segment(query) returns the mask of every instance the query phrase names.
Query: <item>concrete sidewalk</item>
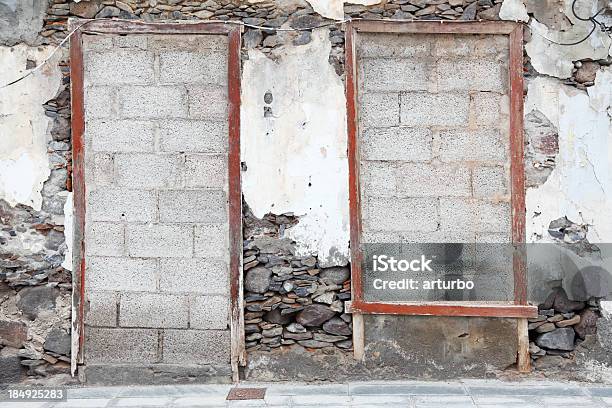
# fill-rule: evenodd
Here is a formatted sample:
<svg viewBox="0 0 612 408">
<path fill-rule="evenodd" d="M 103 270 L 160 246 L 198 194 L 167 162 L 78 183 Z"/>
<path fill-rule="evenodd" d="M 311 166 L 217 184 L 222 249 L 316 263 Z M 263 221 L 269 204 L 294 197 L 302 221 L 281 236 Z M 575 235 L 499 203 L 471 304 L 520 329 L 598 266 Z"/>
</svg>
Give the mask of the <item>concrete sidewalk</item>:
<svg viewBox="0 0 612 408">
<path fill-rule="evenodd" d="M 63 402 L 0 402 L 1 408 L 41 408 L 64 407 L 84 408 L 105 407 L 313 407 L 355 407 L 466 408 L 470 407 L 489 408 L 499 407 L 508 408 L 520 408 L 543 407 L 568 408 L 612 407 L 612 386 L 601 386 L 590 384 L 551 382 L 526 382 L 512 383 L 493 380 L 465 380 L 448 382 L 358 382 L 334 384 L 278 383 L 270 384 L 241 382 L 240 388 L 266 388 L 265 398 L 257 400 L 227 401 L 226 397 L 233 385 L 191 385 L 123 387 L 88 387 L 68 390 L 68 400 Z"/>
</svg>

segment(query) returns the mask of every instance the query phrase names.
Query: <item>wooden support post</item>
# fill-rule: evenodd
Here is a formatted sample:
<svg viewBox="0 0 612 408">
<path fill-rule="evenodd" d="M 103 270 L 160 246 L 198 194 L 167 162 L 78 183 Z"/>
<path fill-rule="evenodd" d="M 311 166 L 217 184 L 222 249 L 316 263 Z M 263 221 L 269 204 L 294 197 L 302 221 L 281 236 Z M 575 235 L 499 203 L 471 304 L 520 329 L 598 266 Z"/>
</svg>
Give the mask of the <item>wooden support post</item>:
<svg viewBox="0 0 612 408">
<path fill-rule="evenodd" d="M 518 350 L 517 363 L 518 371 L 522 373 L 529 373 L 531 370 L 531 359 L 529 351 L 528 321 L 526 318 L 517 319 L 518 335 Z"/>
<path fill-rule="evenodd" d="M 353 334 L 353 340 L 354 358 L 357 360 L 362 361 L 364 360 L 365 346 L 365 330 L 363 316 L 362 314 L 352 314 Z"/>
</svg>

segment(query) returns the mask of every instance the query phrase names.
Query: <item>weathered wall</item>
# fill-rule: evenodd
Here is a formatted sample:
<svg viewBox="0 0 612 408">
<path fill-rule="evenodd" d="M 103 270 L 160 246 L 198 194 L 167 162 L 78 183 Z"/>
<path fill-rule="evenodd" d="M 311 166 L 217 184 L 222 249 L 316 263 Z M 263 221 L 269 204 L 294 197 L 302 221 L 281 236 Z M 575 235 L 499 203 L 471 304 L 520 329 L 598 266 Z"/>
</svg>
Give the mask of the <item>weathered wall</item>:
<svg viewBox="0 0 612 408">
<path fill-rule="evenodd" d="M 69 195 L 70 128 L 61 125 L 70 117 L 70 110 L 65 67 L 57 65 L 62 55 L 60 51 L 50 63 L 26 79 L 11 86 L 0 89 L 0 215 L 0 383 L 37 379 L 55 375 L 56 381 L 67 381 L 70 377 L 71 279 L 68 248 L 65 243 L 65 226 L 70 226 L 70 214 L 65 218 L 64 207 Z M 54 47 L 40 44 L 38 33 L 42 27 L 44 12 L 48 3 L 44 1 L 0 1 L 0 86 L 27 73 L 49 56 Z"/>
<path fill-rule="evenodd" d="M 228 157 L 227 36 L 188 36 L 139 35 L 125 36 L 87 35 L 83 38 L 84 71 L 86 222 L 85 242 L 86 288 L 85 376 L 88 383 L 113 382 L 117 372 L 130 372 L 136 367 L 145 367 L 152 371 L 160 369 L 154 364 L 173 365 L 175 371 L 207 368 L 209 375 L 197 377 L 199 381 L 227 379 L 229 371 L 229 245 L 227 161 Z"/>
<path fill-rule="evenodd" d="M 577 246 L 583 245 L 582 231 L 590 242 L 604 242 L 610 239 L 606 214 L 610 214 L 609 83 L 609 39 L 597 30 L 590 40 L 572 47 L 552 45 L 541 36 L 568 42 L 579 40 L 591 27 L 571 15 L 570 0 L 527 1 L 511 0 L 502 1 L 432 0 L 389 1 L 361 0 L 346 4 L 342 1 L 208 1 L 203 3 L 182 1 L 79 1 L 60 0 L 23 2 L 0 0 L 0 39 L 6 46 L 25 41 L 26 45 L 55 44 L 66 36 L 66 21 L 69 16 L 88 18 L 128 18 L 148 21 L 194 19 L 238 20 L 275 27 L 310 27 L 331 18 L 355 17 L 407 19 L 498 19 L 500 11 L 504 19 L 529 21 L 533 34 L 527 37 L 528 69 L 526 117 L 528 200 L 528 232 L 533 241 L 557 241 L 549 237 L 550 222 L 567 217 L 573 222 L 567 225 L 579 232 Z M 347 238 L 345 184 L 339 182 L 345 157 L 341 77 L 342 67 L 344 34 L 336 27 L 330 27 L 327 39 L 317 32 L 284 33 L 246 28 L 243 45 L 245 50 L 259 50 L 243 54 L 243 117 L 247 114 L 257 132 L 244 133 L 262 142 L 263 157 L 273 152 L 265 163 L 276 162 L 272 168 L 263 167 L 250 140 L 244 146 L 245 187 L 255 192 L 244 194 L 248 204 L 257 205 L 260 219 L 268 212 L 282 215 L 268 200 L 285 204 L 282 211 L 297 216 L 298 224 L 281 232 L 304 254 L 316 253 L 327 265 L 346 262 Z M 37 129 L 19 128 L 19 140 L 31 140 L 32 144 L 0 148 L 5 167 L 14 168 L 19 164 L 13 158 L 26 152 L 33 160 L 25 162 L 22 174 L 32 174 L 28 183 L 19 184 L 18 195 L 25 198 L 2 204 L 3 241 L 1 282 L 3 319 L 25 323 L 26 350 L 35 348 L 38 353 L 20 352 L 13 346 L 0 349 L 1 360 L 11 382 L 21 378 L 21 364 L 30 366 L 31 376 L 45 374 L 48 367 L 64 367 L 42 362 L 42 345 L 53 327 L 63 328 L 64 339 L 69 327 L 69 274 L 59 265 L 70 266 L 63 232 L 69 231 L 69 204 L 66 221 L 63 209 L 70 186 L 70 140 L 67 77 L 60 84 L 58 70 L 51 64 L 45 80 L 34 76 L 8 90 L 12 100 L 28 99 L 34 105 L 26 107 Z M 247 372 L 252 379 L 274 374 L 274 370 L 262 368 L 263 363 L 284 371 L 290 364 L 302 370 L 292 378 L 313 379 L 324 364 L 346 362 L 350 354 L 334 348 L 337 358 L 300 349 L 298 361 L 283 347 L 251 358 Z M 33 328 L 43 320 L 26 318 L 25 306 L 16 304 L 25 286 L 34 284 L 49 288 L 51 299 L 63 299 L 44 303 L 50 323 L 43 331 Z M 165 366 L 159 370 L 132 368 L 119 382 L 138 377 L 142 382 L 186 375 Z M 44 51 L 19 46 L 15 54 L 3 50 L 2 68 L 7 57 L 22 69 L 30 54 L 38 63 Z M 583 373 L 608 372 L 605 353 L 590 354 L 579 367 Z M 311 67 L 303 74 L 312 79 L 312 90 L 326 93 L 323 99 L 288 80 L 305 66 Z M 319 168 L 303 166 L 313 160 L 320 168 L 339 171 L 303 190 L 297 189 L 312 175 L 321 178 Z M 536 286 L 545 287 L 534 299 L 541 301 L 560 278 L 554 271 L 551 279 L 537 281 Z M 288 153 L 260 133 L 266 131 L 282 142 L 295 141 Z M 597 10 L 595 0 L 578 3 L 580 16 Z M 474 333 L 492 325 L 476 319 L 461 319 L 469 322 Z M 503 324 L 493 327 L 509 339 L 514 329 Z M 15 189 L 0 187 L 0 197 L 16 197 Z M 301 120 L 309 121 L 297 139 L 290 130 L 301 127 Z M 207 369 L 192 369 L 191 376 L 211 375 Z M 454 344 L 451 331 L 436 333 Z M 500 350 L 500 367 L 511 357 Z M 28 87 L 29 80 L 40 85 L 29 85 L 27 99 L 19 89 Z M 401 335 L 388 328 L 389 342 Z M 0 127 L 6 122 L 15 118 L 0 115 Z M 418 318 L 403 318 L 409 328 Z M 448 360 L 430 360 L 446 368 Z M 18 76 L 15 68 L 7 68 L 11 78 Z M 436 319 L 450 326 L 454 319 Z M 316 65 L 307 56 L 306 50 L 316 57 Z M 48 6 L 43 28 L 42 8 Z M 283 198 L 279 188 L 293 193 Z M 265 76 L 256 73 L 257 68 L 270 74 Z M 281 177 L 274 176 L 273 170 L 281 170 Z M 0 336 L 7 345 L 5 330 Z M 42 211 L 33 209 L 39 201 Z M 386 322 L 382 316 L 372 322 Z M 52 121 L 43 120 L 43 111 Z M 263 181 L 250 175 L 266 177 Z M 16 334 L 23 333 L 19 324 Z"/>
</svg>

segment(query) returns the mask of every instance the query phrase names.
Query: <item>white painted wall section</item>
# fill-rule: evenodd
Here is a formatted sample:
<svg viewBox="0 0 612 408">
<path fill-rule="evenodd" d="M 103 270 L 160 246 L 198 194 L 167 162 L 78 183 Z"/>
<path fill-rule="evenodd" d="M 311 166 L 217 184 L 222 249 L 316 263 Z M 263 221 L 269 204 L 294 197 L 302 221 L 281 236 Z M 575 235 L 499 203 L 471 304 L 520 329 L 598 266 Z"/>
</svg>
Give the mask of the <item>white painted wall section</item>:
<svg viewBox="0 0 612 408">
<path fill-rule="evenodd" d="M 299 46 L 286 45 L 276 52 L 274 61 L 257 50 L 249 50 L 249 58 L 243 65 L 241 114 L 242 120 L 241 141 L 242 161 L 248 166 L 242 177 L 244 198 L 258 218 L 270 212 L 277 214 L 291 212 L 300 217 L 299 223 L 286 232 L 286 236 L 296 241 L 299 255 L 317 254 L 322 265 L 329 266 L 347 264 L 349 251 L 348 177 L 346 115 L 346 103 L 343 83 L 328 61 L 331 45 L 326 28 L 314 31 L 310 44 Z M 269 105 L 264 102 L 265 93 L 270 91 L 273 100 Z M 264 107 L 270 107 L 271 113 L 264 118 Z"/>
<path fill-rule="evenodd" d="M 50 62 L 35 74 L 16 84 L 0 90 L 0 199 L 4 199 L 11 205 L 24 204 L 40 211 L 42 203 L 41 190 L 50 173 L 46 147 L 48 130 L 52 122 L 51 118 L 45 116 L 43 104 L 54 97 L 58 91 L 61 79 L 61 73 L 56 63 Z M 21 44 L 14 47 L 0 47 L 0 85 L 7 83 L 26 73 L 27 59 L 39 63 L 50 54 L 53 47 L 31 47 Z"/>
</svg>

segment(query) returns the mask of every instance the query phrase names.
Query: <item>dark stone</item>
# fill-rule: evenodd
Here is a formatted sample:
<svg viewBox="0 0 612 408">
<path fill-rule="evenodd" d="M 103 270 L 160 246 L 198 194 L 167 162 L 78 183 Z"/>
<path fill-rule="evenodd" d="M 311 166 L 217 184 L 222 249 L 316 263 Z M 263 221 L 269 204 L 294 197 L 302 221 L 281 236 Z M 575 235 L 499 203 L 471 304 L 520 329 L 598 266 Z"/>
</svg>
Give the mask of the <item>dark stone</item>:
<svg viewBox="0 0 612 408">
<path fill-rule="evenodd" d="M 597 321 L 599 317 L 597 313 L 590 309 L 586 309 L 580 313 L 580 322 L 573 326 L 573 330 L 576 332 L 577 336 L 581 339 L 585 339 L 586 336 L 595 334 L 597 330 Z"/>
<path fill-rule="evenodd" d="M 563 288 L 557 288 L 556 295 L 554 301 L 553 308 L 558 312 L 565 313 L 577 311 L 582 309 L 585 307 L 584 302 L 576 301 L 569 300 L 567 294 Z"/>
<path fill-rule="evenodd" d="M 349 340 L 340 341 L 335 343 L 336 346 L 342 349 L 348 349 L 352 348 L 353 345 L 352 340 L 349 339 Z"/>
<path fill-rule="evenodd" d="M 247 324 L 244 326 L 244 330 L 246 334 L 257 333 L 260 331 L 259 326 L 256 324 Z"/>
<path fill-rule="evenodd" d="M 311 339 L 312 337 L 312 332 L 297 333 L 293 333 L 286 330 L 283 333 L 283 338 L 287 339 L 298 340 L 304 340 Z"/>
<path fill-rule="evenodd" d="M 21 364 L 20 358 L 15 356 L 9 356 L 7 357 L 0 357 L 0 384 L 13 384 L 18 383 L 22 380 L 24 375 L 24 371 Z"/>
<path fill-rule="evenodd" d="M 319 326 L 328 320 L 335 316 L 335 312 L 333 311 L 327 306 L 320 304 L 314 304 L 305 307 L 297 316 L 296 321 L 304 326 Z"/>
<path fill-rule="evenodd" d="M 263 34 L 261 30 L 257 29 L 248 29 L 244 35 L 242 36 L 243 40 L 243 44 L 246 50 L 257 48 L 260 45 L 263 39 Z"/>
<path fill-rule="evenodd" d="M 33 320 L 38 316 L 39 312 L 46 310 L 53 310 L 56 304 L 56 300 L 59 295 L 59 290 L 56 288 L 45 286 L 41 286 L 37 287 L 30 287 L 22 289 L 18 294 L 19 298 L 17 302 L 17 307 L 21 310 L 24 315 Z"/>
<path fill-rule="evenodd" d="M 459 19 L 462 20 L 474 20 L 476 16 L 477 7 L 479 6 L 476 4 L 478 3 L 474 2 L 465 8 L 462 14 Z"/>
<path fill-rule="evenodd" d="M 350 278 L 350 270 L 346 267 L 333 267 L 324 269 L 320 272 L 319 276 L 321 280 L 327 283 L 331 283 L 341 285 Z"/>
<path fill-rule="evenodd" d="M 570 351 L 574 349 L 574 344 L 575 334 L 573 328 L 559 328 L 550 332 L 544 333 L 538 336 L 535 341 L 538 346 L 548 349 L 561 350 Z"/>
<path fill-rule="evenodd" d="M 575 78 L 576 82 L 580 83 L 593 82 L 595 81 L 596 74 L 600 67 L 598 63 L 590 61 L 584 61 L 581 66 L 577 70 L 575 74 Z"/>
<path fill-rule="evenodd" d="M 313 340 L 304 340 L 302 341 L 298 341 L 298 344 L 304 347 L 311 348 L 323 348 L 332 346 L 334 344 L 330 343 L 321 341 Z"/>
<path fill-rule="evenodd" d="M 295 18 L 290 22 L 290 26 L 295 29 L 311 29 L 320 25 L 322 21 L 321 16 L 310 14 L 302 15 Z"/>
<path fill-rule="evenodd" d="M 244 287 L 246 291 L 257 293 L 265 293 L 268 289 L 272 272 L 264 267 L 256 267 L 246 272 L 246 275 L 244 279 Z"/>
<path fill-rule="evenodd" d="M 87 19 L 93 19 L 102 6 L 94 1 L 82 1 L 78 3 L 71 2 L 70 7 L 70 14 Z"/>
<path fill-rule="evenodd" d="M 95 18 L 104 18 L 117 17 L 120 15 L 121 11 L 119 8 L 112 6 L 107 6 L 103 8 L 96 14 Z"/>
<path fill-rule="evenodd" d="M 481 12 L 477 14 L 479 19 L 496 21 L 494 20 L 500 20 L 499 13 L 501 8 L 501 4 L 498 4 L 486 10 L 481 11 Z"/>
<path fill-rule="evenodd" d="M 27 339 L 27 327 L 24 323 L 20 322 L 6 321 L 0 321 L 0 344 L 17 348 L 20 348 Z"/>
<path fill-rule="evenodd" d="M 294 314 L 282 314 L 281 310 L 277 308 L 267 313 L 263 317 L 263 319 L 268 322 L 278 324 L 285 325 L 291 323 L 294 319 Z"/>
<path fill-rule="evenodd" d="M 71 338 L 70 334 L 63 330 L 58 328 L 53 328 L 50 332 L 47 337 L 44 344 L 44 349 L 61 355 L 70 356 L 71 348 Z"/>
<path fill-rule="evenodd" d="M 293 41 L 293 45 L 299 46 L 300 45 L 304 45 L 310 43 L 311 39 L 311 32 L 309 31 L 303 31 L 299 33 L 299 34 Z"/>
<path fill-rule="evenodd" d="M 314 340 L 322 341 L 332 343 L 339 341 L 347 340 L 349 338 L 346 336 L 338 336 L 332 335 L 325 333 L 314 333 Z"/>
<path fill-rule="evenodd" d="M 346 322 L 344 322 L 341 318 L 337 317 L 333 317 L 333 318 L 324 323 L 322 327 L 325 332 L 335 335 L 347 336 L 352 334 L 352 331 Z"/>
</svg>

